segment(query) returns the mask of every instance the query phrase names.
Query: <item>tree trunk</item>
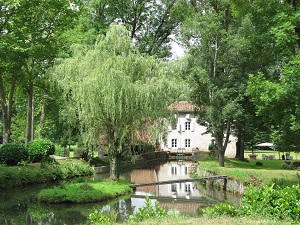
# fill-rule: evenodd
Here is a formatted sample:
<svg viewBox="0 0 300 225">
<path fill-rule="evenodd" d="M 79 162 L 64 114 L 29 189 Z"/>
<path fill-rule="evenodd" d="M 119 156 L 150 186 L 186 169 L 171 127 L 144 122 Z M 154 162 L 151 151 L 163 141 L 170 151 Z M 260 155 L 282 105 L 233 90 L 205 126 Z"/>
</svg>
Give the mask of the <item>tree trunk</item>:
<svg viewBox="0 0 300 225">
<path fill-rule="evenodd" d="M 235 158 L 236 158 L 243 161 L 244 159 L 244 141 L 242 136 L 240 132 L 239 131 L 238 137 L 238 141 L 236 143 L 236 154 Z"/>
<path fill-rule="evenodd" d="M 219 167 L 224 167 L 225 165 L 225 150 L 224 152 L 221 148 L 221 150 L 217 150 L 219 151 L 219 156 L 218 154 L 219 158 Z"/>
<path fill-rule="evenodd" d="M 119 180 L 120 172 L 120 158 L 117 153 L 116 155 L 115 153 L 115 155 L 111 157 L 110 164 L 110 179 L 116 181 L 114 180 Z"/>
<path fill-rule="evenodd" d="M 25 142 L 26 144 L 35 138 L 33 134 L 34 130 L 34 125 L 33 127 L 34 121 L 34 99 L 33 88 L 33 84 L 31 81 L 29 84 L 28 90 L 28 94 L 27 111 L 26 128 L 26 133 Z"/>
<path fill-rule="evenodd" d="M 13 97 L 17 80 L 18 69 L 15 69 L 15 70 L 10 83 L 10 90 L 7 102 L 6 99 L 6 95 L 2 76 L 0 76 L 0 97 L 2 113 L 3 131 L 3 135 L 2 140 L 3 144 L 7 143 L 10 141 L 11 129 L 12 108 L 13 102 Z"/>
<path fill-rule="evenodd" d="M 224 131 L 221 127 L 217 133 L 215 133 L 215 139 L 217 147 L 218 154 L 219 160 L 219 167 L 224 167 L 225 165 L 225 153 L 227 146 L 227 145 L 229 141 L 231 127 L 231 123 L 229 122 L 226 123 L 226 128 L 225 141 L 224 138 Z"/>
<path fill-rule="evenodd" d="M 45 104 L 43 103 L 42 105 L 40 119 L 40 126 L 38 134 L 38 138 L 42 139 L 41 138 L 43 137 L 43 133 L 45 120 Z"/>
<path fill-rule="evenodd" d="M 215 134 L 215 140 L 218 154 L 216 155 L 218 155 L 219 163 L 219 167 L 224 167 L 225 165 L 224 163 L 225 159 L 225 155 L 224 157 L 225 151 L 223 149 L 223 136 L 224 138 L 223 132 L 219 132 Z"/>
</svg>

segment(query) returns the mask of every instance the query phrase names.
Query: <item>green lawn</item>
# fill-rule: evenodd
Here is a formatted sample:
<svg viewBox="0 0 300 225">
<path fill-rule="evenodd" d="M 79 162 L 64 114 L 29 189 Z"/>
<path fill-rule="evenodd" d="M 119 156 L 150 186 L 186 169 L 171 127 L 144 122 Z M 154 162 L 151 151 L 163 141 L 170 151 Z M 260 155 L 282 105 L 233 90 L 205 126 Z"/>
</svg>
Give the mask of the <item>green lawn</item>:
<svg viewBox="0 0 300 225">
<path fill-rule="evenodd" d="M 203 169 L 210 170 L 208 171 L 213 171 L 218 174 L 227 175 L 232 178 L 236 178 L 242 181 L 249 182 L 255 178 L 261 180 L 261 184 L 269 184 L 274 183 L 275 180 L 284 180 L 284 182 L 293 184 L 300 183 L 300 172 L 297 170 L 289 170 L 283 168 L 285 163 L 283 160 L 273 159 L 275 160 L 251 160 L 248 162 L 244 162 L 234 159 L 226 158 L 225 163 L 225 167 L 219 167 L 217 159 L 208 158 L 205 160 L 199 162 L 199 166 Z M 259 161 L 264 165 L 255 165 Z"/>
</svg>

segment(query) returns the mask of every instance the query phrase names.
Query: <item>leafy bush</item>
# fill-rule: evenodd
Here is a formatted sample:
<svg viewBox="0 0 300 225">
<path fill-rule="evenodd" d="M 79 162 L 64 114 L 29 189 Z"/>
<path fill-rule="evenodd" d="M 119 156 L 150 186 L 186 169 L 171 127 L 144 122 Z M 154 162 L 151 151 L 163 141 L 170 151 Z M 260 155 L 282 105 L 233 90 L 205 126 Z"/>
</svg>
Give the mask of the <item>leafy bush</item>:
<svg viewBox="0 0 300 225">
<path fill-rule="evenodd" d="M 109 211 L 108 213 L 101 211 L 96 210 L 90 214 L 89 215 L 88 219 L 89 217 L 90 222 L 95 223 L 115 224 L 115 221 L 116 223 L 118 213 Z"/>
<path fill-rule="evenodd" d="M 233 203 L 226 201 L 224 202 L 219 204 L 213 205 L 213 206 L 202 209 L 202 211 L 203 215 L 209 217 L 213 217 L 217 216 L 226 215 L 232 217 L 234 217 L 240 215 L 239 209 L 234 206 Z"/>
<path fill-rule="evenodd" d="M 5 144 L 0 147 L 0 163 L 3 163 L 9 165 L 7 166 L 12 166 L 16 165 L 23 160 L 26 160 L 27 158 L 27 152 L 25 147 L 23 144 L 11 143 L 7 143 L 9 144 Z"/>
<path fill-rule="evenodd" d="M 165 217 L 169 214 L 168 213 L 163 207 L 159 206 L 158 200 L 157 202 L 156 200 L 154 204 L 152 204 L 150 199 L 149 196 L 146 196 L 146 206 L 141 208 L 139 208 L 139 211 L 129 217 L 129 220 L 132 221 L 140 222 L 141 221 L 152 218 L 158 218 Z"/>
<path fill-rule="evenodd" d="M 247 188 L 243 198 L 241 202 L 241 210 L 245 215 L 249 215 L 256 216 L 256 215 L 268 217 L 273 219 L 277 219 L 291 221 L 299 221 L 300 217 L 300 184 L 281 188 L 274 185 L 268 185 L 261 187 L 257 187 L 251 186 Z"/>
<path fill-rule="evenodd" d="M 27 145 L 27 147 L 29 159 L 32 162 L 38 162 L 42 160 L 47 158 L 50 155 L 54 154 L 55 150 L 55 146 L 53 142 L 47 139 L 37 139 L 30 141 Z"/>
</svg>

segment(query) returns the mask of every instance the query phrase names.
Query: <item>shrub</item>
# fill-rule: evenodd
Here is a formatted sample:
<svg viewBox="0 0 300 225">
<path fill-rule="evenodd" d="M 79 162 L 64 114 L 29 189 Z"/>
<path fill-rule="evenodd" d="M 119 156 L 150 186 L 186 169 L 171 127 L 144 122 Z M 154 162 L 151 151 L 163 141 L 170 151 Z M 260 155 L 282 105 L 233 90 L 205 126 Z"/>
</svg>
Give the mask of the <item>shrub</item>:
<svg viewBox="0 0 300 225">
<path fill-rule="evenodd" d="M 3 145 L 0 147 L 0 163 L 3 163 L 9 165 L 7 166 L 12 166 L 16 165 L 23 160 L 26 160 L 27 158 L 27 152 L 25 146 L 22 144 L 12 143 L 8 143 Z"/>
<path fill-rule="evenodd" d="M 108 213 L 101 211 L 96 210 L 90 214 L 89 213 L 89 217 L 90 222 L 95 223 L 115 224 L 117 220 L 117 217 L 118 213 L 116 212 L 109 211 Z"/>
<path fill-rule="evenodd" d="M 241 203 L 241 209 L 245 215 L 250 215 L 254 216 L 258 215 L 268 217 L 274 219 L 279 219 L 289 221 L 299 221 L 300 217 L 300 185 L 295 185 L 283 188 L 273 185 L 270 186 L 268 185 L 261 187 L 256 187 L 250 186 L 247 188 Z"/>
<path fill-rule="evenodd" d="M 238 216 L 240 213 L 239 214 L 239 209 L 234 206 L 233 203 L 229 202 L 230 201 L 226 201 L 224 202 L 219 204 L 213 205 L 213 206 L 202 209 L 202 212 L 204 216 L 210 217 L 214 217 L 218 216 L 225 215 L 232 217 Z"/>
<path fill-rule="evenodd" d="M 50 155 L 54 154 L 55 150 L 55 146 L 53 142 L 47 139 L 37 139 L 30 141 L 27 145 L 27 147 L 29 159 L 32 162 L 38 162 L 42 160 L 47 158 Z"/>
<path fill-rule="evenodd" d="M 135 214 L 130 216 L 129 219 L 130 221 L 134 221 L 139 222 L 148 219 L 159 218 L 168 216 L 168 213 L 163 207 L 159 206 L 159 204 L 156 200 L 154 204 L 152 204 L 150 199 L 149 196 L 146 196 L 146 206 L 138 209 L 140 210 L 135 213 Z"/>
</svg>

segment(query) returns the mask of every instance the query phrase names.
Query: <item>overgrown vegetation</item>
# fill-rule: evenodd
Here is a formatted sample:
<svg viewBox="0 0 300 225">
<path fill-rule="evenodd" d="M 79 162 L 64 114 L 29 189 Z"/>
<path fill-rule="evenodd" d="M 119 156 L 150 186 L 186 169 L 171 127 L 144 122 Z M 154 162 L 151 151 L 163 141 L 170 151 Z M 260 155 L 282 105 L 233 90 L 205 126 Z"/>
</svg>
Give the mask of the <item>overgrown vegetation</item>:
<svg viewBox="0 0 300 225">
<path fill-rule="evenodd" d="M 93 213 L 89 214 L 89 220 L 91 223 L 95 223 L 100 224 L 98 223 L 112 224 L 116 223 L 117 217 L 118 214 L 110 211 L 108 213 L 101 211 L 95 210 Z"/>
<path fill-rule="evenodd" d="M 141 222 L 141 221 L 153 218 L 160 218 L 165 217 L 169 214 L 168 213 L 164 208 L 160 206 L 158 202 L 156 200 L 153 204 L 151 201 L 149 197 L 150 196 L 146 196 L 145 200 L 145 206 L 141 208 L 139 208 L 138 212 L 137 212 L 129 217 L 129 221 L 132 221 Z"/>
<path fill-rule="evenodd" d="M 41 190 L 38 195 L 38 199 L 43 202 L 50 203 L 84 203 L 101 201 L 117 197 L 118 196 L 127 194 L 133 192 L 132 188 L 130 187 L 128 182 L 121 181 L 117 182 L 114 182 L 106 180 L 98 181 L 75 182 L 62 184 L 54 188 Z"/>
<path fill-rule="evenodd" d="M 256 187 L 251 185 L 247 187 L 246 191 L 239 207 L 236 207 L 232 204 L 228 202 L 221 203 L 208 208 L 202 210 L 204 216 L 212 217 L 217 216 L 224 215 L 233 217 L 240 216 L 263 217 L 267 218 L 271 220 L 286 221 L 294 223 L 300 221 L 300 184 L 282 188 L 278 186 L 274 185 L 266 185 L 262 187 Z"/>
<path fill-rule="evenodd" d="M 46 182 L 51 181 L 63 180 L 83 176 L 88 176 L 93 174 L 94 172 L 93 168 L 88 165 L 89 164 L 81 160 L 64 160 L 59 163 L 43 164 L 38 163 L 34 164 L 30 164 L 23 166 L 8 167 L 0 165 L 1 169 L 0 178 L 0 189 L 5 189 L 13 187 L 25 185 L 29 184 L 42 183 Z"/>
</svg>

